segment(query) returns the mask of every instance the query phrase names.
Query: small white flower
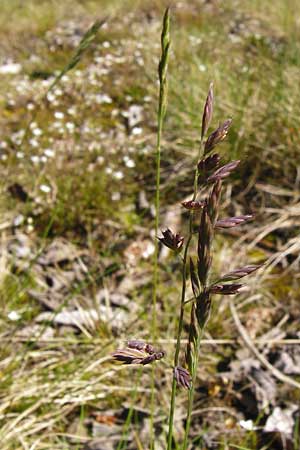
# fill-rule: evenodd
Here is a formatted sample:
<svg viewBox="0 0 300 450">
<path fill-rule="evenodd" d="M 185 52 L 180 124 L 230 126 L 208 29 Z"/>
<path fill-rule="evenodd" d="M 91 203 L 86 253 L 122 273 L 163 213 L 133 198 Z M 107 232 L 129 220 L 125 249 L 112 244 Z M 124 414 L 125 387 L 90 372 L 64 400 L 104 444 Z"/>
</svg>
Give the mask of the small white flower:
<svg viewBox="0 0 300 450">
<path fill-rule="evenodd" d="M 41 185 L 40 186 L 40 190 L 45 193 L 47 193 L 51 192 L 51 187 L 47 185 L 43 184 Z"/>
<path fill-rule="evenodd" d="M 76 114 L 76 109 L 73 105 L 72 107 L 68 108 L 67 112 L 69 113 L 67 114 L 74 115 Z"/>
<path fill-rule="evenodd" d="M 7 316 L 9 320 L 13 321 L 17 321 L 20 320 L 21 316 L 19 312 L 12 310 L 14 311 L 10 311 Z"/>
<path fill-rule="evenodd" d="M 43 132 L 40 128 L 37 128 L 33 129 L 33 134 L 36 136 L 40 136 L 44 133 Z"/>
<path fill-rule="evenodd" d="M 131 159 L 129 159 L 125 161 L 125 165 L 129 168 L 134 168 L 135 166 L 135 162 Z"/>
<path fill-rule="evenodd" d="M 29 140 L 29 143 L 32 147 L 37 148 L 39 145 L 38 141 L 35 139 L 33 138 Z"/>
<path fill-rule="evenodd" d="M 116 108 L 111 111 L 111 116 L 113 117 L 117 117 L 119 114 L 119 110 Z"/>
<path fill-rule="evenodd" d="M 43 87 L 46 89 L 50 86 L 51 82 L 50 79 L 46 79 L 48 80 L 42 80 L 41 82 Z"/>
<path fill-rule="evenodd" d="M 119 171 L 117 171 L 113 173 L 114 177 L 115 178 L 119 180 L 123 179 L 124 175 L 123 172 Z"/>
<path fill-rule="evenodd" d="M 64 113 L 60 111 L 56 111 L 54 114 L 54 116 L 56 119 L 60 119 L 59 120 L 64 118 Z"/>
<path fill-rule="evenodd" d="M 112 201 L 119 201 L 121 197 L 120 192 L 115 192 L 113 193 L 112 193 L 111 197 Z"/>
<path fill-rule="evenodd" d="M 31 160 L 34 164 L 38 164 L 40 161 L 40 160 L 39 156 L 35 155 L 34 155 L 32 156 L 31 156 L 30 160 L 31 158 Z"/>
<path fill-rule="evenodd" d="M 24 153 L 20 151 L 19 150 L 16 154 L 16 157 L 19 159 L 23 159 L 24 157 Z"/>
<path fill-rule="evenodd" d="M 103 47 L 105 48 L 109 48 L 110 47 L 110 43 L 108 41 L 104 41 L 102 44 Z"/>
<path fill-rule="evenodd" d="M 0 66 L 0 74 L 19 74 L 22 69 L 22 68 L 21 64 L 15 63 L 10 63 Z"/>
<path fill-rule="evenodd" d="M 132 130 L 132 134 L 136 136 L 141 135 L 143 131 L 144 130 L 140 127 L 134 127 Z"/>
<path fill-rule="evenodd" d="M 16 227 L 20 226 L 24 221 L 24 216 L 21 214 L 17 215 L 13 220 L 13 225 Z"/>
<path fill-rule="evenodd" d="M 53 150 L 49 148 L 48 148 L 44 150 L 44 154 L 49 158 L 51 158 L 55 156 L 55 152 Z"/>
<path fill-rule="evenodd" d="M 106 94 L 99 94 L 95 96 L 95 99 L 96 103 L 100 104 L 102 103 L 111 104 L 112 102 L 112 100 L 110 96 Z"/>
<path fill-rule="evenodd" d="M 142 120 L 143 116 L 143 109 L 141 106 L 137 105 L 131 105 L 127 111 L 123 113 L 123 116 L 128 118 L 129 127 L 132 128 L 134 127 Z"/>
<path fill-rule="evenodd" d="M 54 93 L 48 93 L 47 95 L 47 99 L 51 104 L 55 99 L 55 95 L 52 94 Z"/>
<path fill-rule="evenodd" d="M 297 405 L 292 405 L 287 408 L 283 409 L 279 407 L 275 407 L 271 415 L 267 419 L 266 423 L 264 427 L 264 432 L 278 432 L 288 436 L 292 437 L 294 428 L 294 420 L 293 415 L 297 409 Z"/>
<path fill-rule="evenodd" d="M 255 427 L 253 422 L 250 418 L 249 420 L 240 420 L 239 423 L 241 427 L 248 431 L 252 431 L 257 429 L 257 427 Z"/>
<path fill-rule="evenodd" d="M 73 131 L 75 127 L 75 124 L 71 122 L 67 122 L 66 124 L 66 128 L 70 131 Z"/>
</svg>

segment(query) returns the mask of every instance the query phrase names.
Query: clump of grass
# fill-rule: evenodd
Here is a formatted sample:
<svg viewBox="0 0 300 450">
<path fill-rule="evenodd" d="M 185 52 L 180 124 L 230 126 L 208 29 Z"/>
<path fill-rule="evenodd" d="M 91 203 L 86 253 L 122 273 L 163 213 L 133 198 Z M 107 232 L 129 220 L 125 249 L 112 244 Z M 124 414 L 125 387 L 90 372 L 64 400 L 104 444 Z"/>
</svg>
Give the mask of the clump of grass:
<svg viewBox="0 0 300 450">
<path fill-rule="evenodd" d="M 173 445 L 173 426 L 177 385 L 188 389 L 188 400 L 185 433 L 182 450 L 187 450 L 189 437 L 201 340 L 211 314 L 212 295 L 233 295 L 239 293 L 244 284 L 234 282 L 258 270 L 261 265 L 248 265 L 234 270 L 214 280 L 211 275 L 211 269 L 213 257 L 213 242 L 215 234 L 222 228 L 231 228 L 242 224 L 253 218 L 251 214 L 219 219 L 223 181 L 239 166 L 240 160 L 231 161 L 221 166 L 221 157 L 214 149 L 225 139 L 232 123 L 231 119 L 226 120 L 207 136 L 213 113 L 213 84 L 211 83 L 206 100 L 202 117 L 202 122 L 198 155 L 194 176 L 193 193 L 191 200 L 182 203 L 183 207 L 189 211 L 189 231 L 186 238 L 168 228 L 162 232 L 163 237 L 157 238 L 161 243 L 173 251 L 177 256 L 183 253 L 182 260 L 181 278 L 182 282 L 176 345 L 174 359 L 172 388 L 170 402 L 169 425 L 167 441 L 167 449 L 171 450 Z M 162 37 L 162 58 L 159 66 L 160 86 L 158 121 L 157 152 L 156 215 L 156 233 L 158 229 L 159 202 L 160 144 L 163 118 L 165 114 L 166 94 L 164 90 L 166 56 L 163 52 L 169 50 L 165 34 L 168 29 L 169 9 L 165 13 Z M 153 354 L 141 354 L 141 350 L 149 349 L 149 345 L 138 341 L 133 348 L 129 341 L 127 349 L 120 350 L 112 355 L 118 360 L 128 364 L 147 364 L 163 357 L 163 352 L 157 353 L 150 345 Z M 184 320 L 184 315 L 186 308 L 190 308 L 190 317 L 188 341 L 184 357 L 184 368 L 179 365 L 181 342 Z M 189 271 L 193 295 L 193 299 L 186 299 L 186 294 L 188 279 Z M 197 250 L 196 261 L 192 255 L 191 244 L 195 236 L 197 236 Z M 157 265 L 158 249 L 156 245 L 154 291 L 155 293 L 157 288 Z"/>
</svg>

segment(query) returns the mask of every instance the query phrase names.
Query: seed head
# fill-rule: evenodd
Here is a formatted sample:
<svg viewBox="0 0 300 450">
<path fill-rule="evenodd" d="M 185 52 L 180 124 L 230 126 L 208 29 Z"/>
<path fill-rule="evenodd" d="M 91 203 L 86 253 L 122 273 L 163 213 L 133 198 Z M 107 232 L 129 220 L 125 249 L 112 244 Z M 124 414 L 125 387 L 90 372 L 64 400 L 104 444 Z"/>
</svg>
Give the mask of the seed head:
<svg viewBox="0 0 300 450">
<path fill-rule="evenodd" d="M 206 172 L 210 170 L 214 169 L 218 166 L 221 159 L 220 155 L 216 153 L 200 160 L 198 164 L 198 171 L 201 172 Z"/>
<path fill-rule="evenodd" d="M 200 283 L 198 275 L 192 258 L 190 258 L 190 273 L 192 288 L 195 298 L 197 298 L 200 294 Z"/>
<path fill-rule="evenodd" d="M 161 37 L 161 58 L 159 64 L 158 71 L 160 82 L 163 83 L 166 81 L 167 68 L 168 64 L 170 45 L 170 10 L 171 9 L 167 8 L 164 15 L 163 22 L 163 27 Z"/>
<path fill-rule="evenodd" d="M 196 302 L 196 317 L 200 328 L 203 329 L 205 326 L 210 316 L 211 308 L 211 301 L 210 292 L 208 291 L 203 291 L 197 299 Z"/>
<path fill-rule="evenodd" d="M 210 293 L 215 294 L 228 295 L 232 295 L 237 294 L 244 285 L 242 284 L 226 284 L 222 285 L 215 285 L 210 288 Z"/>
<path fill-rule="evenodd" d="M 149 356 L 144 358 L 141 362 L 140 364 L 145 365 L 149 364 L 157 360 L 158 360 L 162 359 L 165 355 L 165 352 L 163 351 L 158 351 L 160 352 L 156 352 Z"/>
<path fill-rule="evenodd" d="M 207 131 L 208 128 L 211 121 L 212 116 L 213 112 L 213 83 L 211 83 L 209 89 L 204 108 L 202 120 L 201 140 L 202 140 Z"/>
<path fill-rule="evenodd" d="M 242 215 L 240 216 L 232 217 L 219 220 L 215 223 L 215 227 L 220 228 L 231 228 L 237 226 L 246 222 L 253 218 L 253 215 Z"/>
<path fill-rule="evenodd" d="M 233 161 L 221 167 L 214 172 L 207 180 L 209 182 L 214 182 L 218 180 L 221 180 L 229 176 L 232 171 L 237 167 L 240 162 L 239 160 L 235 160 L 237 161 Z"/>
<path fill-rule="evenodd" d="M 214 228 L 219 212 L 219 206 L 220 202 L 222 185 L 222 181 L 217 179 L 213 186 L 213 188 L 208 198 L 207 203 L 207 208 L 211 223 Z"/>
<path fill-rule="evenodd" d="M 207 211 L 207 208 L 205 207 L 202 212 L 201 220 L 199 230 L 197 251 L 198 255 L 197 267 L 198 271 L 198 276 L 201 283 L 204 286 L 206 282 L 208 272 L 211 264 L 211 260 L 210 249 L 213 231 L 213 229 L 211 221 Z"/>
<path fill-rule="evenodd" d="M 182 249 L 184 241 L 184 237 L 180 236 L 178 233 L 174 234 L 168 227 L 166 230 L 162 231 L 163 237 L 159 238 L 160 242 L 172 250 L 176 252 L 180 252 Z"/>
<path fill-rule="evenodd" d="M 186 201 L 182 202 L 182 206 L 186 209 L 191 210 L 199 210 L 203 208 L 205 204 L 205 202 L 203 201 L 198 201 L 188 200 L 190 201 Z"/>
<path fill-rule="evenodd" d="M 199 326 L 197 321 L 196 312 L 196 306 L 193 302 L 191 310 L 191 314 L 189 328 L 189 334 L 188 341 L 185 354 L 185 360 L 190 372 L 192 372 L 193 368 L 193 363 L 195 356 L 197 352 L 197 347 L 196 343 L 197 341 L 197 337 L 199 333 Z"/>
<path fill-rule="evenodd" d="M 127 344 L 128 348 L 135 349 L 139 350 L 144 351 L 150 355 L 154 353 L 155 353 L 154 347 L 150 344 L 146 343 L 142 341 L 135 340 L 131 340 L 127 342 Z"/>
<path fill-rule="evenodd" d="M 141 341 L 128 341 L 127 348 L 118 350 L 112 353 L 112 357 L 116 360 L 125 364 L 138 364 L 145 365 L 161 359 L 165 356 L 165 351 L 158 351 L 153 348 L 152 345 L 145 343 Z"/>
<path fill-rule="evenodd" d="M 190 390 L 191 386 L 192 379 L 188 370 L 183 368 L 184 367 L 176 366 L 174 369 L 174 378 L 176 379 L 177 383 L 179 386 Z"/>
<path fill-rule="evenodd" d="M 237 280 L 251 274 L 263 266 L 263 264 L 259 264 L 261 265 L 248 265 L 241 268 L 236 269 L 224 275 L 220 280 L 221 281 L 232 281 Z"/>
<path fill-rule="evenodd" d="M 227 119 L 224 123 L 219 126 L 215 131 L 210 134 L 205 144 L 204 151 L 205 155 L 206 154 L 210 152 L 214 149 L 216 145 L 223 141 L 227 135 L 229 129 L 232 123 L 232 119 Z"/>
</svg>

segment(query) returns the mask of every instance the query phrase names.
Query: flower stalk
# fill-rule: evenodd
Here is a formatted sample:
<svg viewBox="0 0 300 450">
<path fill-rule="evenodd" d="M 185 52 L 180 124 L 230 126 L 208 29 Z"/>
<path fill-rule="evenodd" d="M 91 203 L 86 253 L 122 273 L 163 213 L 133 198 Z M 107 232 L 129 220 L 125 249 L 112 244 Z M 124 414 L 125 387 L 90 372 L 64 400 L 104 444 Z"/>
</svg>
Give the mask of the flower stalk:
<svg viewBox="0 0 300 450">
<path fill-rule="evenodd" d="M 164 120 L 166 113 L 167 105 L 168 85 L 167 74 L 169 57 L 170 43 L 170 10 L 167 8 L 164 15 L 161 37 L 161 56 L 158 67 L 159 87 L 159 95 L 157 117 L 157 131 L 156 154 L 156 176 L 155 199 L 155 236 L 158 235 L 160 208 L 160 177 L 161 155 L 161 140 Z M 156 342 L 157 334 L 157 301 L 158 279 L 158 268 L 159 246 L 157 239 L 155 239 L 155 244 L 153 264 L 153 281 L 152 304 L 152 339 Z M 151 414 L 150 425 L 151 443 L 150 448 L 154 450 L 154 430 L 153 419 L 155 403 L 154 395 L 155 385 L 155 373 L 153 368 L 152 373 L 151 400 Z"/>
<path fill-rule="evenodd" d="M 157 132 L 156 155 L 156 178 L 155 201 L 155 236 L 159 235 L 158 234 L 160 209 L 160 177 L 161 155 L 161 141 L 164 119 L 166 114 L 168 86 L 167 73 L 169 57 L 170 43 L 170 10 L 167 8 L 164 15 L 162 32 L 161 37 L 161 58 L 158 66 L 159 86 L 159 96 L 157 118 Z M 157 329 L 157 319 L 156 308 L 157 298 L 158 276 L 158 267 L 159 243 L 155 239 L 155 246 L 153 268 L 153 287 L 152 310 L 152 336 L 154 340 L 156 339 Z"/>
<path fill-rule="evenodd" d="M 205 203 L 203 202 L 196 201 L 198 190 L 199 167 L 197 163 L 194 176 L 194 189 L 191 201 L 183 202 L 183 207 L 190 211 L 189 220 L 189 234 L 186 242 L 182 264 L 182 284 L 181 293 L 180 310 L 177 333 L 174 361 L 174 371 L 178 365 L 181 341 L 184 319 L 184 310 L 186 302 L 187 267 L 188 252 L 193 235 L 193 224 L 194 212 L 203 208 Z M 202 120 L 202 125 L 201 138 L 198 155 L 198 161 L 203 151 L 203 138 L 207 129 L 208 129 L 212 116 L 213 110 L 213 85 L 211 84 L 204 108 Z M 167 450 L 171 450 L 172 446 L 173 428 L 175 406 L 176 390 L 178 381 L 174 373 L 172 384 L 169 418 L 168 435 L 167 441 L 168 445 Z M 192 379 L 189 383 L 189 390 L 191 387 Z"/>
</svg>

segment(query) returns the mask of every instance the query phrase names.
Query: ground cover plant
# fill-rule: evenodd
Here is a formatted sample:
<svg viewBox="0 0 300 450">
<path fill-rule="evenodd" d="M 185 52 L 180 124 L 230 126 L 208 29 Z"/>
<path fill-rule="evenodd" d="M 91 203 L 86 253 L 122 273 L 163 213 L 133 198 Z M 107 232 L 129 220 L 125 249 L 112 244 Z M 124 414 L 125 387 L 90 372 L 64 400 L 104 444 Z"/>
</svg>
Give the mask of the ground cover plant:
<svg viewBox="0 0 300 450">
<path fill-rule="evenodd" d="M 1 229 L 1 291 L 0 435 L 2 449 L 131 449 L 166 448 L 178 315 L 179 273 L 182 261 L 166 248 L 159 247 L 156 304 L 156 330 L 153 335 L 153 259 L 155 248 L 155 195 L 158 86 L 157 68 L 161 54 L 160 32 L 165 5 L 150 1 L 20 1 L 12 0 L 1 3 L 0 89 Z M 191 186 L 198 154 L 202 103 L 212 79 L 214 83 L 214 122 L 230 116 L 233 120 L 229 133 L 218 149 L 224 161 L 241 160 L 226 182 L 222 196 L 222 218 L 250 214 L 256 219 L 215 234 L 213 274 L 224 274 L 244 266 L 265 261 L 265 268 L 250 275 L 246 290 L 237 297 L 218 295 L 202 339 L 189 436 L 190 448 L 225 449 L 299 448 L 299 179 L 299 100 L 298 90 L 299 48 L 299 2 L 235 1 L 172 2 L 171 37 L 168 77 L 168 105 L 161 138 L 160 211 L 159 229 L 189 234 L 189 213 L 180 203 L 191 200 Z M 156 362 L 139 366 L 114 364 L 109 355 L 117 348 L 124 348 L 128 339 L 152 343 Z M 171 446 L 176 449 L 184 439 L 188 390 L 177 389 Z M 78 63 L 45 95 L 60 72 L 72 62 L 87 31 L 98 21 L 102 25 L 81 54 Z M 187 343 L 192 299 L 184 310 L 180 366 Z M 201 209 L 196 215 L 193 255 L 197 255 L 197 236 Z M 186 299 L 194 298 L 189 281 Z"/>
</svg>

